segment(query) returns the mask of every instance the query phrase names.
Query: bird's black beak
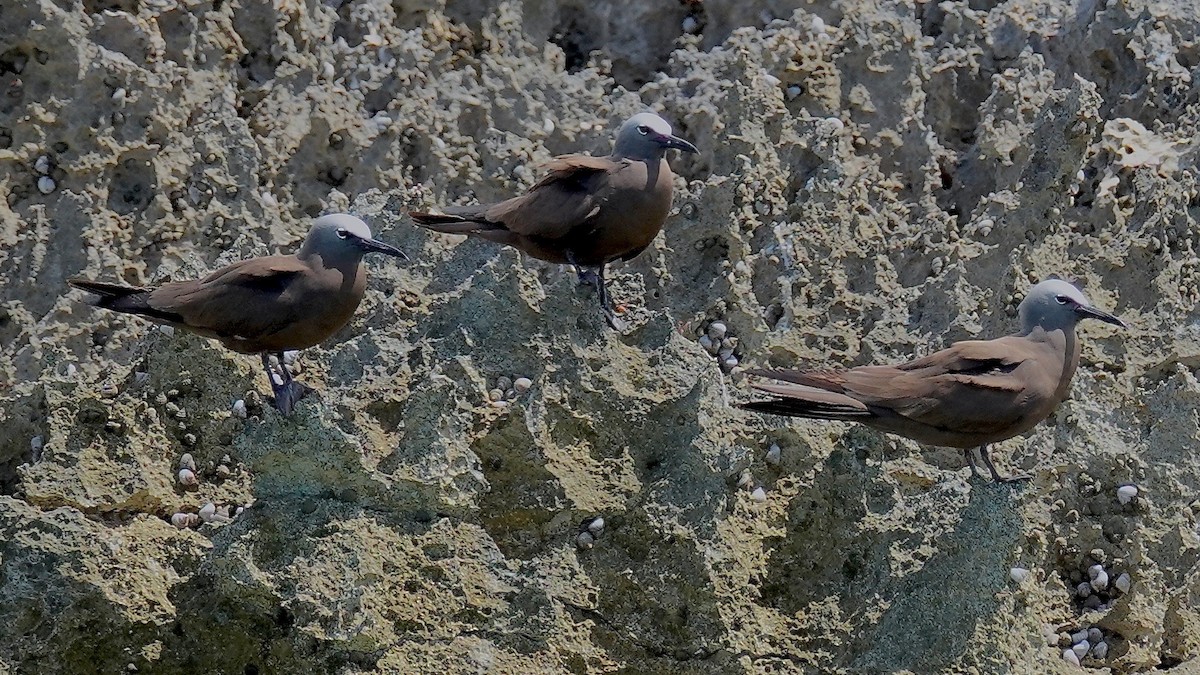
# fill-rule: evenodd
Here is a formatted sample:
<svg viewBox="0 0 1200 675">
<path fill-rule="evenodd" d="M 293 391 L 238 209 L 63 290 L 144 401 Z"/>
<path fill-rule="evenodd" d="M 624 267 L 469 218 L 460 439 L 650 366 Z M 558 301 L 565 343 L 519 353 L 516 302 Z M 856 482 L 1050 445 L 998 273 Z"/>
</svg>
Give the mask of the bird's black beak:
<svg viewBox="0 0 1200 675">
<path fill-rule="evenodd" d="M 654 139 L 658 144 L 665 148 L 674 148 L 685 152 L 694 153 L 698 153 L 698 149 L 691 143 L 683 139 L 673 135 L 661 134 L 655 134 Z"/>
<path fill-rule="evenodd" d="M 1090 306 L 1080 304 L 1075 306 L 1074 311 L 1081 318 L 1091 318 L 1119 326 L 1123 328 L 1127 328 L 1127 326 L 1122 320 L 1111 314 Z"/>
<path fill-rule="evenodd" d="M 370 238 L 356 238 L 355 243 L 359 248 L 366 252 L 377 252 L 396 257 L 400 257 L 407 261 L 409 258 L 403 251 L 389 244 Z"/>
</svg>

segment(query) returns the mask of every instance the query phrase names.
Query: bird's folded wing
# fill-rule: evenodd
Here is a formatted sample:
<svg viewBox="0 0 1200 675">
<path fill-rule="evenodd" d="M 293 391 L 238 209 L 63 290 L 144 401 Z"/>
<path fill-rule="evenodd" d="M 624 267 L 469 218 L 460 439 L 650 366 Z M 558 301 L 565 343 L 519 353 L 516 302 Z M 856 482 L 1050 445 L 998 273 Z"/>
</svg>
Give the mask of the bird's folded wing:
<svg viewBox="0 0 1200 675">
<path fill-rule="evenodd" d="M 1030 343 L 1023 338 L 1012 336 L 989 340 L 975 340 L 956 342 L 948 348 L 897 366 L 898 369 L 906 371 L 924 371 L 970 375 L 1000 374 L 1011 371 L 1031 357 Z"/>
<path fill-rule="evenodd" d="M 157 309 L 172 312 L 182 317 L 185 325 L 224 337 L 257 338 L 271 333 L 294 322 L 304 311 L 301 294 L 286 292 L 299 276 L 308 271 L 307 266 L 293 256 L 272 256 L 242 261 L 218 270 L 202 280 L 164 284 L 150 295 L 149 303 Z"/>
<path fill-rule="evenodd" d="M 1051 393 L 1032 390 L 1045 379 L 1028 377 L 1035 355 L 1021 338 L 1002 338 L 996 340 L 959 342 L 946 349 L 896 367 L 869 367 L 853 369 L 845 373 L 845 391 L 870 405 L 885 408 L 910 419 L 935 428 L 975 432 L 984 432 L 1009 428 L 1027 415 L 1041 395 Z"/>
<path fill-rule="evenodd" d="M 552 240 L 565 238 L 597 214 L 609 195 L 611 176 L 627 163 L 609 158 L 584 155 L 567 155 L 553 159 L 545 165 L 549 172 L 524 195 L 496 204 L 488 209 L 484 216 L 490 221 L 498 222 L 511 231 L 525 236 Z"/>
</svg>

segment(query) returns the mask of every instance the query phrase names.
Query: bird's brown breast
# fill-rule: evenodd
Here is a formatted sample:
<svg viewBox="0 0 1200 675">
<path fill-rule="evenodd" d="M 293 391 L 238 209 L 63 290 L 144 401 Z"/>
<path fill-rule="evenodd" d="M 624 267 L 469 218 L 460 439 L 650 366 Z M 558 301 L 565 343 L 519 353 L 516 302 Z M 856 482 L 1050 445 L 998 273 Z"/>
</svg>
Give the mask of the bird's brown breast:
<svg viewBox="0 0 1200 675">
<path fill-rule="evenodd" d="M 635 161 L 613 176 L 611 193 L 588 226 L 575 240 L 567 243 L 576 253 L 578 263 L 585 265 L 599 265 L 619 259 L 630 259 L 648 247 L 661 230 L 672 205 L 673 175 L 666 159 L 660 159 L 657 164 Z"/>
<path fill-rule="evenodd" d="M 365 294 L 366 282 L 365 265 L 361 263 L 346 270 L 331 268 L 318 270 L 305 280 L 308 288 L 296 290 L 300 294 L 294 301 L 309 305 L 308 319 L 295 322 L 285 330 L 271 336 L 270 342 L 305 343 L 288 345 L 285 349 L 301 349 L 318 344 L 330 337 L 349 322 Z"/>
</svg>

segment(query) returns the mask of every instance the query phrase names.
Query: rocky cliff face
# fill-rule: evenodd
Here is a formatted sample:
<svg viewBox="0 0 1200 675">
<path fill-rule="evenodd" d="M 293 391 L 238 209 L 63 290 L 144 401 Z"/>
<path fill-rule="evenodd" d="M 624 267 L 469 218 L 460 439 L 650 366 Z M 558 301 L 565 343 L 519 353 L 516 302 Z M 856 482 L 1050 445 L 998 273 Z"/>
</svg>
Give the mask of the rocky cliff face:
<svg viewBox="0 0 1200 675">
<path fill-rule="evenodd" d="M 1050 672 L 1073 668 L 1063 652 L 1083 643 L 1083 667 L 1126 672 L 1193 662 L 1200 654 L 1200 460 L 1200 238 L 1195 139 L 1200 121 L 1200 17 L 1189 3 L 1054 1 L 804 4 L 787 0 L 740 2 L 365 0 L 320 3 L 166 0 L 33 0 L 0 7 L 0 587 L 0 664 L 18 673 L 557 672 L 724 673 L 932 670 Z M 993 449 L 1001 466 L 1035 474 L 1020 488 L 969 481 L 960 454 L 841 425 L 767 419 L 729 407 L 748 393 L 729 357 L 751 365 L 851 364 L 901 359 L 966 337 L 1006 333 L 1030 283 L 1054 273 L 1079 281 L 1094 303 L 1127 319 L 1129 331 L 1089 323 L 1072 396 L 1045 425 Z M 355 319 L 332 341 L 299 356 L 300 378 L 321 390 L 285 419 L 262 403 L 259 364 L 206 341 L 78 304 L 64 280 L 78 273 L 141 284 L 196 275 L 237 258 L 294 248 L 315 214 L 354 211 L 413 257 L 411 265 L 373 259 L 371 287 Z M 644 107 L 662 112 L 702 153 L 677 158 L 676 212 L 651 250 L 611 274 L 631 329 L 610 332 L 571 273 L 510 252 L 411 227 L 405 209 L 506 196 L 537 180 L 536 163 L 566 151 L 608 152 L 615 124 Z M 717 320 L 738 342 L 718 360 L 698 341 Z M 193 456 L 200 485 L 184 488 L 176 478 L 182 454 Z M 181 530 L 170 519 L 210 504 L 209 521 Z"/>
</svg>

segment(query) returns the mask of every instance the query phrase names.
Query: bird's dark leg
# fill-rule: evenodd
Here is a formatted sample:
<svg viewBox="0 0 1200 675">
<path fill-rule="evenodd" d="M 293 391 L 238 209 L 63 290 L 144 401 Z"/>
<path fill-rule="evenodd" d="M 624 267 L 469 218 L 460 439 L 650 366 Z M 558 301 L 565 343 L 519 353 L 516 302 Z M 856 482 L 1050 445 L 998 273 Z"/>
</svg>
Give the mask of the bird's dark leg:
<svg viewBox="0 0 1200 675">
<path fill-rule="evenodd" d="M 573 267 L 580 283 L 592 286 L 597 289 L 599 303 L 607 324 L 615 330 L 623 330 L 626 323 L 617 317 L 608 292 L 607 285 L 604 275 L 605 265 L 601 264 L 596 271 L 587 270 L 580 266 L 571 252 L 567 251 L 566 256 L 568 261 Z"/>
<path fill-rule="evenodd" d="M 982 477 L 978 470 L 974 455 L 973 448 L 964 448 L 963 451 L 964 457 L 970 468 L 973 477 Z"/>
<path fill-rule="evenodd" d="M 988 451 L 988 444 L 983 444 L 979 449 L 981 457 L 989 470 L 994 481 L 1000 483 L 1014 482 L 1031 479 L 1032 476 L 1021 474 L 1017 474 L 1007 477 L 1001 476 L 995 468 Z"/>
<path fill-rule="evenodd" d="M 585 269 L 579 265 L 574 256 L 570 251 L 566 251 L 566 256 L 569 262 L 572 266 L 577 274 L 578 282 L 585 285 L 602 288 L 602 275 L 597 275 L 593 270 Z"/>
<path fill-rule="evenodd" d="M 283 380 L 283 384 L 286 385 L 290 384 L 293 380 L 292 376 L 286 365 L 284 352 L 280 351 L 275 354 Z"/>
<path fill-rule="evenodd" d="M 282 382 L 276 382 L 276 374 L 271 364 L 269 355 L 265 352 L 260 355 L 264 369 L 267 375 L 275 400 L 277 408 L 286 415 L 291 409 L 284 409 L 285 403 L 288 397 L 284 395 L 288 387 Z M 282 359 L 280 359 L 279 364 L 282 370 L 283 364 Z"/>
<path fill-rule="evenodd" d="M 268 376 L 275 400 L 275 407 L 283 414 L 288 414 L 294 409 L 294 405 L 307 393 L 308 387 L 294 380 L 286 366 L 282 351 L 276 355 L 281 375 L 281 382 L 277 383 L 274 370 L 271 365 L 269 355 L 265 353 L 261 354 L 262 362 Z"/>
<path fill-rule="evenodd" d="M 615 308 L 608 293 L 606 281 L 604 277 L 604 273 L 605 265 L 600 265 L 597 276 L 598 280 L 599 300 L 602 312 L 608 325 L 613 329 L 619 331 L 623 330 L 626 327 L 627 323 L 616 316 Z"/>
</svg>

